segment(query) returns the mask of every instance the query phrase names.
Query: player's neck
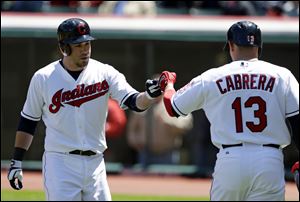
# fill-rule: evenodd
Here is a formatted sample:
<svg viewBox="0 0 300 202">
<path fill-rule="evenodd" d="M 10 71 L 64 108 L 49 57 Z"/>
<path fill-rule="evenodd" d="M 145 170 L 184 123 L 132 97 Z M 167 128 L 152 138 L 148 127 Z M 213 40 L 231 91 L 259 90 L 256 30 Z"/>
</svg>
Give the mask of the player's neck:
<svg viewBox="0 0 300 202">
<path fill-rule="evenodd" d="M 258 57 L 254 55 L 240 55 L 236 56 L 233 60 L 233 61 L 246 60 L 246 61 L 258 59 Z"/>
<path fill-rule="evenodd" d="M 81 71 L 86 67 L 81 67 L 77 65 L 71 60 L 66 57 L 65 56 L 62 60 L 63 68 L 70 71 Z"/>
</svg>

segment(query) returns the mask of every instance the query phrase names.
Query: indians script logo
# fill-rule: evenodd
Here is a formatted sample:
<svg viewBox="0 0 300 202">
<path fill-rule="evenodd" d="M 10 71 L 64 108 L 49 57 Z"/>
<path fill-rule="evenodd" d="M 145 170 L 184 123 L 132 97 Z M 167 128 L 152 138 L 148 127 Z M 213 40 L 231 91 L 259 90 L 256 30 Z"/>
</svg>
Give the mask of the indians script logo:
<svg viewBox="0 0 300 202">
<path fill-rule="evenodd" d="M 59 90 L 53 95 L 52 100 L 52 104 L 49 105 L 49 111 L 52 113 L 57 113 L 60 109 L 60 108 L 65 106 L 62 104 L 67 104 L 76 107 L 80 107 L 83 103 L 88 102 L 101 96 L 105 95 L 108 91 L 109 90 L 109 86 L 106 80 L 104 80 L 104 81 L 93 84 L 86 86 L 83 84 L 78 85 L 75 89 L 66 91 L 63 92 L 63 88 Z"/>
</svg>

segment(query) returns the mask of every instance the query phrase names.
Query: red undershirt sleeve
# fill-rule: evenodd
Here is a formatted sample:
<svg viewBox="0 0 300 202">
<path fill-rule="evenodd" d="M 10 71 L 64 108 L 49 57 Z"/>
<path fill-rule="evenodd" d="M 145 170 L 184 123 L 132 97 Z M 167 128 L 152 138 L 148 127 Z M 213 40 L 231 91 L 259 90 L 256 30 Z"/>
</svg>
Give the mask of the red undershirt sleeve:
<svg viewBox="0 0 300 202">
<path fill-rule="evenodd" d="M 163 99 L 164 99 L 164 103 L 166 110 L 171 117 L 179 117 L 179 116 L 174 110 L 171 103 L 171 99 L 172 97 L 175 93 L 176 92 L 175 89 L 169 89 L 165 91 Z"/>
</svg>

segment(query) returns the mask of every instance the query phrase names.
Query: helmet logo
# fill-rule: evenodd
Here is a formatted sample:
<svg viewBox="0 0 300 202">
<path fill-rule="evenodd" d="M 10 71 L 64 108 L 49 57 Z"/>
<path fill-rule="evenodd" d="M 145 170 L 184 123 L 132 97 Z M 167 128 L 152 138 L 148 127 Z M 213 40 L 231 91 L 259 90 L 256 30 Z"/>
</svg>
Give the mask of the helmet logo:
<svg viewBox="0 0 300 202">
<path fill-rule="evenodd" d="M 254 45 L 255 38 L 254 35 L 248 35 L 247 38 L 247 42 L 248 40 L 249 44 Z"/>
<path fill-rule="evenodd" d="M 77 30 L 80 35 L 82 35 L 86 34 L 87 31 L 84 23 L 80 22 L 77 27 Z"/>
</svg>

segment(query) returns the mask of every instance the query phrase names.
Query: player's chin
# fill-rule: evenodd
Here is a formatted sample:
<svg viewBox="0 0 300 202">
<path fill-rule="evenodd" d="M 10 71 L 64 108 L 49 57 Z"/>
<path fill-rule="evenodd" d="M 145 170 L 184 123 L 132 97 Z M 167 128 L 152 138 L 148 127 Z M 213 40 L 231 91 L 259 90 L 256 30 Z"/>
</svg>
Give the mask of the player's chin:
<svg viewBox="0 0 300 202">
<path fill-rule="evenodd" d="M 80 61 L 82 67 L 83 65 L 83 67 L 87 65 L 89 61 L 89 58 L 81 58 Z"/>
</svg>

